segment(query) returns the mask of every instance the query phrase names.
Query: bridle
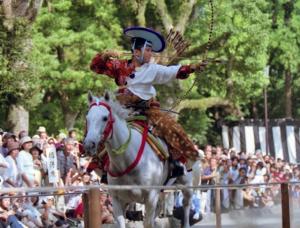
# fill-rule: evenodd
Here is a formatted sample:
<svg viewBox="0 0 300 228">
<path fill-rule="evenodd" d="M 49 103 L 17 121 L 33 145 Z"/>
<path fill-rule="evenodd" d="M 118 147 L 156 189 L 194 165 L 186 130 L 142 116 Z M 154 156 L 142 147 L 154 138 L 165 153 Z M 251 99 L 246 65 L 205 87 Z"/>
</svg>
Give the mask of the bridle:
<svg viewBox="0 0 300 228">
<path fill-rule="evenodd" d="M 141 158 L 143 154 L 146 143 L 146 141 L 148 133 L 148 126 L 145 125 L 143 130 L 141 144 L 139 149 L 133 162 L 124 170 L 120 172 L 113 173 L 110 169 L 109 167 L 107 171 L 110 176 L 115 177 L 120 177 L 130 172 L 138 165 Z M 104 106 L 109 112 L 108 120 L 104 130 L 101 137 L 98 145 L 100 145 L 104 143 L 109 137 L 111 138 L 113 134 L 113 122 L 114 124 L 115 120 L 113 117 L 111 108 L 107 103 L 103 102 L 94 102 L 90 104 L 89 110 L 94 106 Z M 119 150 L 118 148 L 117 150 L 123 151 L 124 148 L 128 148 L 127 147 L 131 139 L 131 132 L 130 134 L 127 141 L 127 142 L 120 146 Z M 117 154 L 121 154 L 116 152 L 115 152 Z M 108 167 L 109 165 L 109 160 L 108 162 Z"/>
<path fill-rule="evenodd" d="M 94 102 L 90 104 L 89 109 L 89 111 L 92 107 L 97 106 L 104 106 L 109 112 L 109 114 L 107 122 L 104 130 L 100 138 L 99 144 L 101 144 L 105 142 L 109 137 L 109 136 L 112 137 L 113 133 L 113 124 L 115 121 L 115 120 L 112 114 L 111 108 L 107 103 L 98 101 L 100 102 Z"/>
</svg>

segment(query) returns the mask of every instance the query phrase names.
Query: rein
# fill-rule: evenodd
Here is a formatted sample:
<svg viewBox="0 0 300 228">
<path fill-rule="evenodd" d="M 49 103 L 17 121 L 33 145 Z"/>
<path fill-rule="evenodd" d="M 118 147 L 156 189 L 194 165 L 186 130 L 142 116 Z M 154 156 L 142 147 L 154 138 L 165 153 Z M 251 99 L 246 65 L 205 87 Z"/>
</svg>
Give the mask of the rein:
<svg viewBox="0 0 300 228">
<path fill-rule="evenodd" d="M 113 124 L 115 121 L 112 114 L 111 109 L 111 108 L 107 103 L 103 102 L 93 102 L 90 106 L 89 108 L 91 109 L 94 106 L 104 106 L 109 112 L 109 117 L 107 123 L 100 140 L 99 144 L 105 142 L 108 138 L 110 134 L 112 138 L 113 130 Z"/>
</svg>

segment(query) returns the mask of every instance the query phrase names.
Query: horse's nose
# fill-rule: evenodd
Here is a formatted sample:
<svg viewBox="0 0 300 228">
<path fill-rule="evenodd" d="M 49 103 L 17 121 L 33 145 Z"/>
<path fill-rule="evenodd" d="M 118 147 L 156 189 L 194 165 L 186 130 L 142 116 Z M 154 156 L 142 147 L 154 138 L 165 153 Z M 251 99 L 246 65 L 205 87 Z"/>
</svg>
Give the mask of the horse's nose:
<svg viewBox="0 0 300 228">
<path fill-rule="evenodd" d="M 86 151 L 89 151 L 95 149 L 96 145 L 95 142 L 91 141 L 87 141 L 85 140 L 83 144 L 84 144 L 84 147 Z"/>
</svg>

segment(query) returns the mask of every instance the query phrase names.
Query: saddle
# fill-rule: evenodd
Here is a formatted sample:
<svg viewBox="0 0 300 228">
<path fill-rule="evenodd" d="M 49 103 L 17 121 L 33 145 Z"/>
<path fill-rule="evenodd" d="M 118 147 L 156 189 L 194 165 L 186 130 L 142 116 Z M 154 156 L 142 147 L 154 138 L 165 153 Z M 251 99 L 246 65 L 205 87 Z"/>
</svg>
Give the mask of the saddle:
<svg viewBox="0 0 300 228">
<path fill-rule="evenodd" d="M 153 151 L 154 151 L 161 161 L 164 161 L 170 159 L 170 155 L 168 151 L 163 148 L 162 142 L 160 138 L 155 136 L 150 132 L 148 132 L 147 135 L 146 141 L 151 147 Z M 96 168 L 99 168 L 105 171 L 107 171 L 109 161 L 106 149 L 104 144 L 100 144 L 102 145 L 99 145 L 97 156 L 93 158 L 93 159 L 89 166 L 90 170 L 92 170 Z M 144 129 L 147 125 L 146 117 L 142 115 L 137 115 L 139 116 L 134 116 L 130 117 L 127 121 L 129 126 L 142 134 Z"/>
<path fill-rule="evenodd" d="M 161 140 L 150 132 L 148 132 L 148 135 L 146 140 L 149 145 L 150 145 L 152 149 L 162 161 L 169 159 L 170 155 L 163 147 Z M 129 122 L 128 120 L 130 126 L 134 129 L 138 131 L 142 134 L 145 124 L 148 124 L 144 121 L 140 119 L 142 119 L 142 116 L 136 116 L 137 118 L 130 119 Z"/>
<path fill-rule="evenodd" d="M 170 172 L 166 181 L 165 180 L 165 185 L 168 183 L 169 179 L 178 177 L 179 176 L 184 175 L 184 169 L 180 162 L 181 161 L 173 160 L 168 151 L 165 150 L 162 145 L 161 142 L 160 138 L 155 136 L 150 132 L 148 132 L 148 136 L 146 140 L 151 147 L 153 151 L 157 154 L 161 161 L 164 161 L 169 160 L 167 161 L 171 164 L 170 168 L 171 166 Z M 145 124 L 147 124 L 145 120 L 141 121 L 141 119 L 146 118 L 145 116 L 136 116 L 139 120 L 134 119 L 129 121 L 130 125 L 131 126 L 142 134 L 143 130 L 144 130 Z"/>
</svg>

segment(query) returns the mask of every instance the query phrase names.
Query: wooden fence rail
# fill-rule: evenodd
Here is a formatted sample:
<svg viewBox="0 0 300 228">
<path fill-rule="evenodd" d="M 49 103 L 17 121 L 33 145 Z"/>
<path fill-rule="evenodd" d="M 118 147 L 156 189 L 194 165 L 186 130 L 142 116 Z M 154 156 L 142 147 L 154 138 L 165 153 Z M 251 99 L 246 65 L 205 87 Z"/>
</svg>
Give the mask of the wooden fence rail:
<svg viewBox="0 0 300 228">
<path fill-rule="evenodd" d="M 96 185 L 86 186 L 80 189 L 76 186 L 76 190 L 80 190 L 81 190 L 83 194 L 84 214 L 84 219 L 85 227 L 90 228 L 101 228 L 101 212 L 100 197 L 102 189 L 115 189 L 117 186 L 108 186 Z M 198 186 L 191 187 L 194 189 L 215 189 L 216 198 L 215 202 L 216 216 L 216 228 L 222 228 L 221 219 L 221 188 L 235 189 L 239 189 L 244 188 L 250 186 L 255 186 L 257 187 L 262 186 L 266 187 L 266 184 L 245 184 L 247 185 L 217 185 L 208 187 Z M 290 209 L 289 189 L 289 185 L 293 184 L 300 184 L 300 182 L 295 182 L 291 183 L 275 183 L 267 184 L 269 186 L 276 185 L 280 184 L 281 188 L 282 217 L 282 228 L 291 228 L 290 215 L 291 207 Z M 69 187 L 63 188 L 46 187 L 44 188 L 6 188 L 0 189 L 0 198 L 7 198 L 26 197 L 26 195 L 21 195 L 9 196 L 5 193 L 17 193 L 24 192 L 28 193 L 39 192 L 54 193 L 58 191 L 64 190 L 68 191 L 74 189 Z M 158 189 L 181 190 L 187 187 L 183 186 L 126 186 L 122 189 L 122 186 L 118 186 L 119 190 L 132 189 L 136 187 L 139 189 L 149 189 L 153 188 Z"/>
</svg>

